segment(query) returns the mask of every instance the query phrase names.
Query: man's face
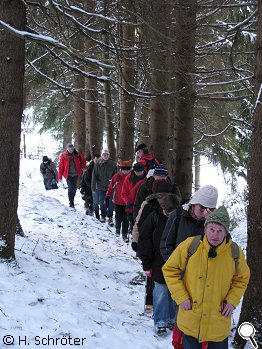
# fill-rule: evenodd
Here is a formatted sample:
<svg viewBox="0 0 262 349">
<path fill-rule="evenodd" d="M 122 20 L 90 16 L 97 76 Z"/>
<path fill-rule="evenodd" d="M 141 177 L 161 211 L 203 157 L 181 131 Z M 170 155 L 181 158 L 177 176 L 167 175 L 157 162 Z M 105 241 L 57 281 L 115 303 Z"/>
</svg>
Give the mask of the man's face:
<svg viewBox="0 0 262 349">
<path fill-rule="evenodd" d="M 102 153 L 102 158 L 105 162 L 106 161 L 110 158 L 109 157 L 110 154 L 109 153 L 105 153 L 103 155 Z"/>
<path fill-rule="evenodd" d="M 143 154 L 143 150 L 141 149 L 137 151 L 136 154 L 139 160 L 141 158 Z"/>
<path fill-rule="evenodd" d="M 227 233 L 223 225 L 216 223 L 211 222 L 209 223 L 208 223 L 205 229 L 205 233 L 208 241 L 212 246 L 217 246 L 221 244 L 225 237 Z"/>
<path fill-rule="evenodd" d="M 73 147 L 68 147 L 67 149 L 70 154 L 72 154 L 74 149 Z"/>
</svg>

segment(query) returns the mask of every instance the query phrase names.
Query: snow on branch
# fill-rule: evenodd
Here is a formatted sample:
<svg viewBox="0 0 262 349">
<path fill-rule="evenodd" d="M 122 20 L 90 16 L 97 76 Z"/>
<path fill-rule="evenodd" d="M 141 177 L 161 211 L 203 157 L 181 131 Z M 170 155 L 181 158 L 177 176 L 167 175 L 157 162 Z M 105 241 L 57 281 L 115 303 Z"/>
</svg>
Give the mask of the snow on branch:
<svg viewBox="0 0 262 349">
<path fill-rule="evenodd" d="M 248 23 L 249 23 L 249 22 L 253 17 L 257 15 L 258 11 L 258 9 L 256 9 L 250 16 L 240 23 L 237 24 L 237 25 L 230 27 L 232 28 L 227 29 L 228 32 L 237 30 L 238 29 Z"/>
</svg>

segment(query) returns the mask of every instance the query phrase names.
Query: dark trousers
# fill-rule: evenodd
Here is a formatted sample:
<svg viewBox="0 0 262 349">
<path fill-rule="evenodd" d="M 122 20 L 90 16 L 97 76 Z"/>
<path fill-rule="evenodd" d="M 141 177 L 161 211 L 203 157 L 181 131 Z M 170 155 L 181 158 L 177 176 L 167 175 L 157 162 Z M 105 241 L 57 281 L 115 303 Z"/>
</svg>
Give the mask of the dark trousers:
<svg viewBox="0 0 262 349">
<path fill-rule="evenodd" d="M 132 232 L 133 226 L 134 226 L 134 222 L 133 213 L 127 213 L 127 218 L 129 222 L 129 234 L 133 233 Z"/>
<path fill-rule="evenodd" d="M 129 222 L 127 218 L 127 215 L 125 211 L 125 206 L 121 205 L 115 205 L 115 223 L 116 231 L 120 233 L 122 226 L 122 237 L 125 238 L 127 237 L 128 233 Z"/>
<path fill-rule="evenodd" d="M 74 199 L 78 186 L 78 176 L 70 176 L 65 180 L 67 181 L 68 189 L 68 195 L 69 201 L 70 203 L 74 203 Z"/>
<path fill-rule="evenodd" d="M 107 209 L 105 202 L 106 191 L 98 189 L 97 191 L 100 208 L 101 214 L 101 216 L 105 218 L 107 217 L 112 218 L 113 216 L 114 206 L 112 202 L 112 198 L 110 196 L 109 205 Z"/>
<path fill-rule="evenodd" d="M 184 349 L 201 349 L 202 347 L 202 343 L 199 343 L 197 339 L 191 336 L 185 335 L 184 333 Z M 208 349 L 228 349 L 228 338 L 226 338 L 226 339 L 220 342 L 215 342 L 209 341 L 208 344 Z"/>
</svg>

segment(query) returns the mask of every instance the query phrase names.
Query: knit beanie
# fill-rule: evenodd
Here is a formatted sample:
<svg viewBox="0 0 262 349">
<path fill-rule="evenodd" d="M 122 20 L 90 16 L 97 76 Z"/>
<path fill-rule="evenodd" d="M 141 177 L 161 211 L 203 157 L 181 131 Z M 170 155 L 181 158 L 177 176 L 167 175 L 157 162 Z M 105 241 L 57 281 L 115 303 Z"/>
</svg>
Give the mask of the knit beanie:
<svg viewBox="0 0 262 349">
<path fill-rule="evenodd" d="M 154 180 L 152 187 L 152 193 L 170 193 L 172 190 L 172 183 L 165 180 Z"/>
<path fill-rule="evenodd" d="M 141 172 L 139 171 L 144 171 L 144 165 L 140 162 L 138 162 L 133 165 L 133 170 L 136 171 Z"/>
<path fill-rule="evenodd" d="M 147 145 L 143 143 L 140 144 L 136 147 L 135 152 L 138 152 L 136 151 L 141 150 L 147 148 Z"/>
<path fill-rule="evenodd" d="M 199 204 L 207 208 L 215 208 L 217 203 L 218 196 L 218 192 L 217 188 L 211 185 L 207 185 L 202 187 L 197 191 L 195 192 L 189 202 L 189 205 L 198 204 Z"/>
<path fill-rule="evenodd" d="M 168 171 L 166 167 L 162 164 L 158 165 L 157 165 L 154 170 L 154 176 L 158 176 L 167 177 L 168 175 Z"/>
<path fill-rule="evenodd" d="M 48 162 L 49 160 L 50 159 L 46 156 L 43 156 L 42 161 L 44 162 Z"/>
<path fill-rule="evenodd" d="M 230 223 L 230 220 L 229 215 L 227 209 L 223 206 L 221 206 L 215 210 L 206 218 L 205 222 L 205 226 L 209 223 L 217 223 L 223 225 L 227 232 L 228 232 Z"/>
</svg>

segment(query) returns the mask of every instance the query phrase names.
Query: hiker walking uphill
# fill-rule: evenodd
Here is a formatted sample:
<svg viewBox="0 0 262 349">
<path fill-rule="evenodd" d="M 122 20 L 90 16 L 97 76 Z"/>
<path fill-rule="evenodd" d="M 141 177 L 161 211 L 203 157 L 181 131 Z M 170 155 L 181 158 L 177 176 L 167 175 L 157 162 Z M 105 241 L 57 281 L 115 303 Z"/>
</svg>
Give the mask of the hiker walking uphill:
<svg viewBox="0 0 262 349">
<path fill-rule="evenodd" d="M 59 162 L 58 180 L 61 181 L 63 176 L 66 179 L 68 187 L 69 206 L 74 209 L 74 198 L 77 190 L 78 184 L 78 179 L 80 179 L 83 171 L 86 169 L 86 159 L 80 151 L 76 151 L 73 144 L 68 144 L 65 152 L 61 154 Z"/>
<path fill-rule="evenodd" d="M 163 335 L 167 333 L 167 328 L 173 329 L 176 317 L 176 304 L 171 298 L 170 294 L 165 282 L 161 268 L 165 263 L 160 252 L 160 240 L 169 214 L 180 205 L 180 197 L 171 193 L 159 192 L 151 195 L 152 199 L 154 198 L 158 204 L 147 216 L 139 229 L 138 248 L 138 255 L 142 262 L 143 269 L 147 277 L 152 278 L 153 282 L 153 307 L 154 311 L 153 315 L 154 321 L 155 331 L 157 335 Z M 162 182 L 167 185 L 169 183 Z"/>
<path fill-rule="evenodd" d="M 122 232 L 122 237 L 125 242 L 127 240 L 129 223 L 127 217 L 125 210 L 125 203 L 121 196 L 122 188 L 124 181 L 126 177 L 131 171 L 132 162 L 130 159 L 129 161 L 119 160 L 118 165 L 121 169 L 113 176 L 106 193 L 106 202 L 110 203 L 109 202 L 111 196 L 112 200 L 115 206 L 115 220 L 116 236 L 120 236 L 120 232 Z"/>
<path fill-rule="evenodd" d="M 106 217 L 108 217 L 108 224 L 113 226 L 113 213 L 114 209 L 112 199 L 109 200 L 108 207 L 105 202 L 105 198 L 107 189 L 112 178 L 115 173 L 117 173 L 117 167 L 115 161 L 110 159 L 110 154 L 108 149 L 104 148 L 101 153 L 101 158 L 97 162 L 94 167 L 92 178 L 91 187 L 93 193 L 97 192 L 99 203 L 101 214 L 100 220 L 102 223 L 106 222 Z"/>
<path fill-rule="evenodd" d="M 89 163 L 85 172 L 84 172 L 82 176 L 80 194 L 81 192 L 82 197 L 85 202 L 86 215 L 90 215 L 93 216 L 94 211 L 95 213 L 95 218 L 100 219 L 98 200 L 98 196 L 96 191 L 93 193 L 91 188 L 92 176 L 94 166 L 100 158 L 100 154 L 95 154 L 93 158 Z"/>
<path fill-rule="evenodd" d="M 216 207 L 218 196 L 217 188 L 211 185 L 207 185 L 202 187 L 197 191 L 193 195 L 189 202 L 181 206 L 170 215 L 161 239 L 160 249 L 164 260 L 167 260 L 176 247 L 187 238 L 191 236 L 195 236 L 203 233 L 205 219 Z"/>
<path fill-rule="evenodd" d="M 188 251 L 191 244 L 194 238 L 192 237 L 187 239 L 178 246 L 162 268 L 164 276 L 172 297 L 179 306 L 177 321 L 178 328 L 184 333 L 184 349 L 201 349 L 202 342 L 208 341 L 208 349 L 228 349 L 228 337 L 230 333 L 231 318 L 233 310 L 237 306 L 247 287 L 251 275 L 242 250 L 238 247 L 239 253 L 237 264 L 233 257 L 231 245 L 232 241 L 228 232 L 230 222 L 228 213 L 225 207 L 221 206 L 207 217 L 205 224 L 205 228 L 195 252 L 189 258 Z M 185 274 L 181 279 L 181 273 Z"/>
<path fill-rule="evenodd" d="M 43 177 L 45 189 L 48 190 L 57 189 L 58 175 L 58 174 L 55 163 L 53 163 L 51 159 L 46 156 L 44 156 L 43 155 L 42 162 L 40 165 L 40 171 Z"/>
</svg>

